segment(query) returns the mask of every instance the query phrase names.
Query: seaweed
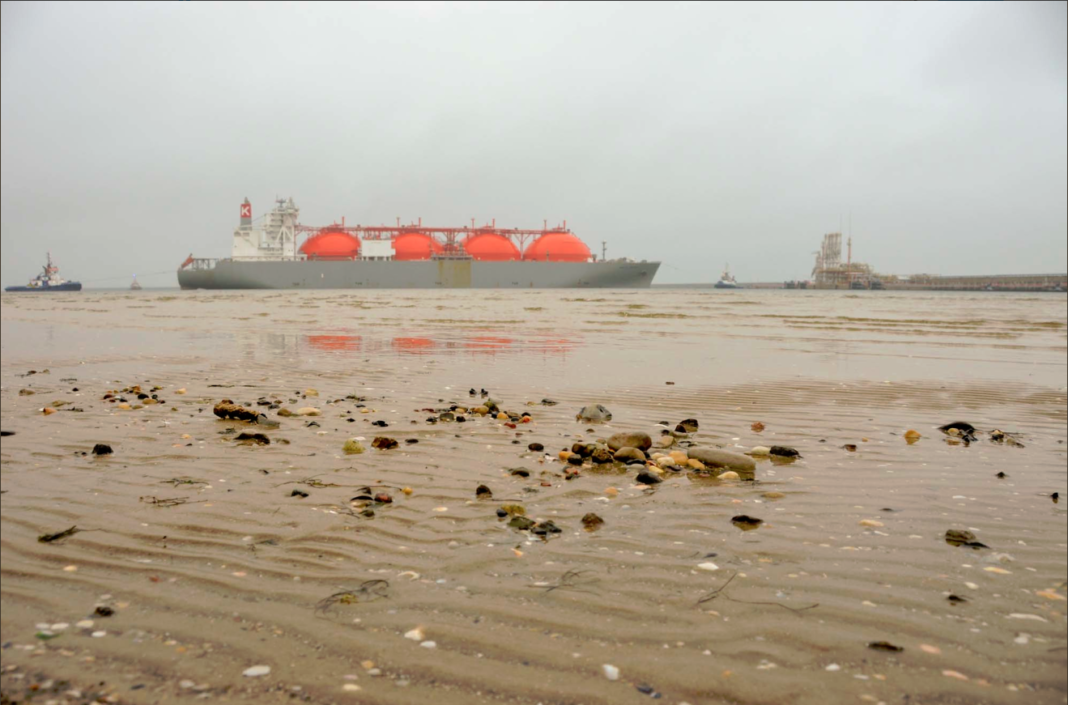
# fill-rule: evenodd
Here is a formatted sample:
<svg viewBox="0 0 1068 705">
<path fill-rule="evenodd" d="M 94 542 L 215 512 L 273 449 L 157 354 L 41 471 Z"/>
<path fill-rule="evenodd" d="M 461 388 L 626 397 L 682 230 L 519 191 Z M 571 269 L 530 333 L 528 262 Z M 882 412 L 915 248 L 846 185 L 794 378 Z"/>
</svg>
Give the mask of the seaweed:
<svg viewBox="0 0 1068 705">
<path fill-rule="evenodd" d="M 583 587 L 584 583 L 579 582 L 581 576 L 592 571 L 584 570 L 569 570 L 560 577 L 556 583 L 546 584 L 536 584 L 529 586 L 544 589 L 546 594 L 559 589 L 568 589 L 591 594 L 597 594 L 593 591 Z"/>
<path fill-rule="evenodd" d="M 737 599 L 730 596 L 724 592 L 737 576 L 737 573 L 733 573 L 726 581 L 723 585 L 700 598 L 696 603 L 700 605 L 715 599 L 721 596 L 732 602 L 751 605 L 770 606 L 781 607 L 797 614 L 801 614 L 806 611 L 819 607 L 818 603 L 802 607 L 793 607 L 782 603 L 770 601 L 753 601 Z"/>
<path fill-rule="evenodd" d="M 79 529 L 76 525 L 64 530 L 54 533 L 40 535 L 37 540 L 43 543 L 52 543 L 67 538 L 84 531 L 96 531 L 96 529 Z"/>
<path fill-rule="evenodd" d="M 188 497 L 158 498 L 154 496 L 143 496 L 139 498 L 139 502 L 150 504 L 158 507 L 165 508 L 191 503 L 201 503 L 207 500 L 190 501 Z"/>
<path fill-rule="evenodd" d="M 176 477 L 160 481 L 161 484 L 170 484 L 174 487 L 177 487 L 181 485 L 189 485 L 208 484 L 207 481 L 186 477 Z"/>
<path fill-rule="evenodd" d="M 359 587 L 352 589 L 346 589 L 332 594 L 322 599 L 316 603 L 314 612 L 325 614 L 336 610 L 337 605 L 348 605 L 362 602 L 366 603 L 388 598 L 389 581 L 381 579 L 374 579 L 363 582 Z"/>
</svg>

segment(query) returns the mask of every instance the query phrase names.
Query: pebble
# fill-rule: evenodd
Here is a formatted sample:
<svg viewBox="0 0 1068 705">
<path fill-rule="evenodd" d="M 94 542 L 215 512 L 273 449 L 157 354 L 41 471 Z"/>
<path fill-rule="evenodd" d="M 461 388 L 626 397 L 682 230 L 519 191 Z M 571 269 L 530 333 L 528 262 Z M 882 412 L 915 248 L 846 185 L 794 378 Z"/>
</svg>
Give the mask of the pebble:
<svg viewBox="0 0 1068 705">
<path fill-rule="evenodd" d="M 698 460 L 710 467 L 724 467 L 735 470 L 747 472 L 754 472 L 756 463 L 749 457 L 741 454 L 715 449 L 694 447 L 689 449 L 688 454 L 690 458 Z"/>
<path fill-rule="evenodd" d="M 736 481 L 741 479 L 739 474 L 734 471 L 729 470 L 719 474 L 718 477 L 719 480 L 728 481 Z"/>
<path fill-rule="evenodd" d="M 613 665 L 605 664 L 601 667 L 606 678 L 610 681 L 615 681 L 619 680 L 620 674 L 620 670 Z"/>
<path fill-rule="evenodd" d="M 342 686 L 342 690 L 348 692 L 357 692 L 363 690 L 359 685 L 352 683 L 347 683 Z"/>
<path fill-rule="evenodd" d="M 756 457 L 765 457 L 770 455 L 770 448 L 765 446 L 754 446 L 749 452 L 750 455 Z"/>
<path fill-rule="evenodd" d="M 1038 621 L 1048 624 L 1048 620 L 1038 615 L 1023 613 L 1012 613 L 1005 618 L 1010 619 Z"/>
<path fill-rule="evenodd" d="M 407 639 L 421 642 L 425 640 L 425 634 L 422 628 L 417 627 L 405 633 L 404 637 Z"/>
<path fill-rule="evenodd" d="M 956 671 L 950 670 L 944 670 L 941 675 L 963 681 L 967 681 L 970 679 L 966 676 Z"/>
<path fill-rule="evenodd" d="M 91 636 L 95 638 L 101 638 L 106 636 L 107 632 L 103 630 L 98 630 L 100 631 L 96 631 L 92 632 Z"/>
<path fill-rule="evenodd" d="M 604 519 L 594 513 L 588 513 L 582 517 L 582 523 L 586 529 L 590 530 L 598 528 L 604 524 Z"/>
<path fill-rule="evenodd" d="M 243 676 L 248 677 L 258 677 L 268 675 L 271 671 L 270 666 L 264 665 L 257 665 L 248 668 L 243 672 Z"/>
<path fill-rule="evenodd" d="M 640 449 L 633 447 L 624 447 L 617 450 L 613 455 L 613 459 L 619 462 L 638 461 L 644 461 L 646 458 L 646 454 Z"/>
<path fill-rule="evenodd" d="M 614 451 L 618 451 L 624 448 L 634 448 L 644 451 L 648 450 L 652 445 L 652 438 L 646 433 L 641 432 L 625 433 L 622 432 L 614 434 L 608 438 L 607 444 L 610 449 Z"/>
<path fill-rule="evenodd" d="M 720 570 L 717 564 L 710 562 L 705 562 L 704 563 L 700 563 L 697 567 L 703 570 L 712 571 Z"/>
<path fill-rule="evenodd" d="M 194 681 L 186 679 L 179 681 L 179 687 L 185 690 L 192 689 L 196 684 Z"/>
<path fill-rule="evenodd" d="M 866 519 L 859 522 L 859 525 L 865 527 L 879 528 L 886 526 L 881 522 L 876 520 Z"/>
<path fill-rule="evenodd" d="M 429 649 L 435 649 L 437 646 L 436 642 L 429 640 L 420 643 L 421 647 Z"/>
<path fill-rule="evenodd" d="M 346 454 L 360 454 L 364 452 L 365 448 L 360 441 L 355 438 L 350 438 L 344 443 L 343 450 Z"/>
<path fill-rule="evenodd" d="M 88 629 L 94 627 L 94 622 L 91 620 L 82 620 L 75 624 L 76 627 L 82 629 Z"/>
<path fill-rule="evenodd" d="M 576 420 L 585 421 L 591 421 L 604 422 L 612 420 L 612 414 L 607 408 L 600 404 L 592 404 L 583 407 L 576 416 Z"/>
<path fill-rule="evenodd" d="M 825 669 L 826 671 L 831 672 L 836 672 L 841 670 L 841 666 L 837 664 L 829 664 Z"/>
</svg>

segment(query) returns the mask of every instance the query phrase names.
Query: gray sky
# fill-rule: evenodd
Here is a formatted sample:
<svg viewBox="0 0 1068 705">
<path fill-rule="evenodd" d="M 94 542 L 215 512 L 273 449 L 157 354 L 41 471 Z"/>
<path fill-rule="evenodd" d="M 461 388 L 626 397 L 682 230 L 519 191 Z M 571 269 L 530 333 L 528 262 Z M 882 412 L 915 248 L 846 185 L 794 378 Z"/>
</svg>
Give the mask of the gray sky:
<svg viewBox="0 0 1068 705">
<path fill-rule="evenodd" d="M 422 217 L 425 224 L 462 225 L 472 217 L 515 228 L 563 220 L 597 252 L 606 239 L 610 255 L 664 260 L 657 282 L 714 281 L 726 261 L 743 282 L 807 278 L 821 237 L 852 217 L 854 257 L 885 273 L 1000 273 L 1065 271 L 1068 257 L 1068 81 L 1065 3 L 715 4 L 283 4 L 186 2 L 25 4 L 2 3 L 2 136 L 2 283 L 24 283 L 51 249 L 66 276 L 99 286 L 121 286 L 135 272 L 150 286 L 177 285 L 172 273 L 186 256 L 227 256 L 240 202 L 247 195 L 260 216 L 276 195 L 294 196 L 305 224 L 385 223 Z"/>
</svg>

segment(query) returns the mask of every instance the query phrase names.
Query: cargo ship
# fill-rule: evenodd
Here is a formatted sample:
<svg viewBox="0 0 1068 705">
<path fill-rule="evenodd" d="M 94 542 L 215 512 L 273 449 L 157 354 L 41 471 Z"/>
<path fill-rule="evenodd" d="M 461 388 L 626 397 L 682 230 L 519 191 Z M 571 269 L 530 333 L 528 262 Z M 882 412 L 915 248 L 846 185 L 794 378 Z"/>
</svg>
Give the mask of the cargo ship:
<svg viewBox="0 0 1068 705">
<path fill-rule="evenodd" d="M 26 286 L 12 286 L 6 287 L 5 292 L 74 292 L 81 291 L 83 285 L 79 282 L 66 280 L 59 276 L 59 269 L 53 262 L 49 252 L 47 256 L 47 263 L 43 267 L 43 273 L 30 280 Z"/>
<path fill-rule="evenodd" d="M 421 222 L 394 226 L 346 226 L 344 221 L 323 227 L 302 226 L 298 222 L 299 211 L 292 198 L 278 199 L 271 211 L 254 225 L 251 202 L 246 198 L 240 207 L 239 225 L 234 229 L 231 257 L 218 259 L 188 257 L 177 270 L 181 289 L 362 289 L 399 288 L 648 288 L 661 263 L 607 258 L 603 249 L 600 259 L 567 228 L 566 221 L 560 227 L 529 230 L 498 228 L 495 223 L 477 227 L 424 227 Z"/>
</svg>

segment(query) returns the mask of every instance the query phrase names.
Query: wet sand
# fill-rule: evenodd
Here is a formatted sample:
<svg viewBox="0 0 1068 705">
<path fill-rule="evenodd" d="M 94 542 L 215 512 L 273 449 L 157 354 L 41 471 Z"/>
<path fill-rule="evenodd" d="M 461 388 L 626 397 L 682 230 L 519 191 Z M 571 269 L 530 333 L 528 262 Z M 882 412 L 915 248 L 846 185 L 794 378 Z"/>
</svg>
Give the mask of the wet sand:
<svg viewBox="0 0 1068 705">
<path fill-rule="evenodd" d="M 1050 498 L 1066 490 L 1066 297 L 1030 295 L 655 290 L 407 293 L 125 292 L 2 297 L 2 427 L 0 528 L 0 690 L 16 703 L 36 684 L 36 701 L 78 702 L 101 696 L 123 703 L 240 702 L 381 703 L 642 703 L 656 693 L 666 703 L 1064 703 L 1068 694 L 1065 584 L 1068 559 L 1067 503 Z M 742 452 L 758 445 L 791 445 L 803 455 L 796 461 L 757 459 L 756 482 L 724 481 L 682 471 L 650 489 L 635 482 L 635 467 L 587 467 L 567 481 L 557 451 L 620 431 L 660 432 L 690 416 L 701 422 L 693 442 Z M 277 430 L 217 419 L 211 407 L 222 398 L 253 405 L 262 397 L 323 410 L 317 418 L 281 418 Z M 502 408 L 534 417 L 513 429 L 490 416 L 428 425 L 429 410 L 481 402 L 468 388 L 486 388 Z M 512 528 L 495 511 L 512 502 L 564 529 L 546 540 Z M 102 397 L 133 385 L 158 389 L 160 404 L 122 410 Z M 936 427 L 960 419 L 979 428 L 977 443 L 952 445 Z M 348 503 L 366 487 L 394 498 L 368 519 Z M 602 403 L 614 413 L 608 425 L 577 423 L 574 413 L 588 402 Z M 988 549 L 953 547 L 942 539 L 947 529 L 971 530 Z M 236 445 L 230 429 L 266 432 L 269 446 Z M 1023 448 L 989 441 L 993 428 L 1017 433 Z M 741 531 L 730 520 L 741 513 L 764 520 L 757 530 Z M 86 531 L 47 544 L 37 538 L 72 526 Z M 369 448 L 378 434 L 401 441 L 393 451 Z M 580 520 L 591 511 L 605 519 L 601 529 L 587 532 Z M 363 436 L 366 453 L 346 456 L 342 444 Z M 95 443 L 111 444 L 113 455 L 92 456 Z M 241 675 L 257 664 L 271 667 L 267 676 Z M 475 499 L 480 483 L 492 488 L 493 500 Z M 604 664 L 619 668 L 618 681 L 605 678 Z M 924 436 L 911 445 L 902 436 L 909 428 Z M 187 498 L 174 507 L 150 499 Z M 885 640 L 903 651 L 869 648 Z"/>
</svg>

